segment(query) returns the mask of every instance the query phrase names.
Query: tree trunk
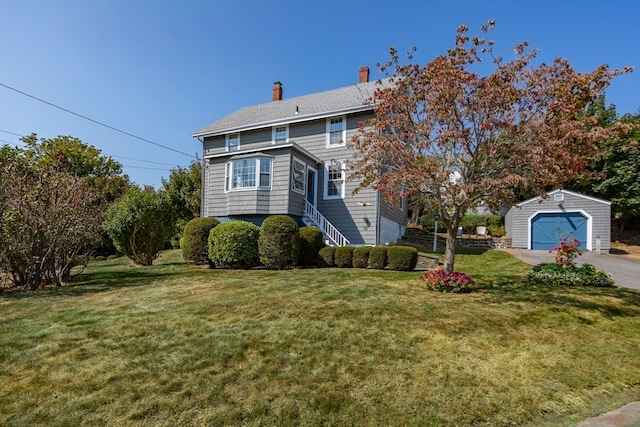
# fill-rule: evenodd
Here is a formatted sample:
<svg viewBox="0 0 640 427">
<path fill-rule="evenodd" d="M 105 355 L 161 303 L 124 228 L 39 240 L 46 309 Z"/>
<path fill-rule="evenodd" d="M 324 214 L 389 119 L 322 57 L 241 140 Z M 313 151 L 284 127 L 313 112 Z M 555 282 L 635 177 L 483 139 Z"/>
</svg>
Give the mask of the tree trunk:
<svg viewBox="0 0 640 427">
<path fill-rule="evenodd" d="M 457 225 L 455 226 L 447 226 L 447 233 L 445 253 L 444 266 L 444 271 L 447 273 L 452 273 L 454 270 L 454 266 L 455 250 L 457 234 Z"/>
</svg>

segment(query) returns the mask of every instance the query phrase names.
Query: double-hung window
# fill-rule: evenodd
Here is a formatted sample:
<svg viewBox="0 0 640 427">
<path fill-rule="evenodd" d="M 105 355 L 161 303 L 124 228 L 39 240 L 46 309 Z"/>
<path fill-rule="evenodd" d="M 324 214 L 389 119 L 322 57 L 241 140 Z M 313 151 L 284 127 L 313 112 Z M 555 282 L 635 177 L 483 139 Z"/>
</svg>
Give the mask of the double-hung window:
<svg viewBox="0 0 640 427">
<path fill-rule="evenodd" d="M 335 199 L 344 198 L 345 190 L 346 173 L 345 168 L 345 161 L 337 161 L 335 162 L 329 162 L 325 163 L 324 196 L 325 199 Z"/>
<path fill-rule="evenodd" d="M 346 143 L 346 118 L 347 117 L 343 116 L 328 118 L 326 126 L 327 128 L 327 139 L 326 143 L 327 147 L 344 146 Z"/>
<path fill-rule="evenodd" d="M 267 190 L 271 188 L 271 176 L 272 158 L 260 157 L 258 158 L 246 158 L 229 161 L 226 165 L 225 182 L 225 191 L 229 191 L 253 189 L 265 189 Z"/>
<path fill-rule="evenodd" d="M 289 138 L 288 131 L 288 125 L 283 125 L 281 126 L 274 126 L 273 129 L 272 143 L 274 144 L 287 143 Z"/>
<path fill-rule="evenodd" d="M 230 152 L 233 151 L 238 151 L 240 147 L 240 134 L 238 133 L 234 133 L 226 135 L 226 151 Z"/>
<path fill-rule="evenodd" d="M 292 189 L 297 192 L 303 194 L 305 193 L 306 175 L 306 164 L 294 157 L 293 159 L 292 182 Z"/>
</svg>

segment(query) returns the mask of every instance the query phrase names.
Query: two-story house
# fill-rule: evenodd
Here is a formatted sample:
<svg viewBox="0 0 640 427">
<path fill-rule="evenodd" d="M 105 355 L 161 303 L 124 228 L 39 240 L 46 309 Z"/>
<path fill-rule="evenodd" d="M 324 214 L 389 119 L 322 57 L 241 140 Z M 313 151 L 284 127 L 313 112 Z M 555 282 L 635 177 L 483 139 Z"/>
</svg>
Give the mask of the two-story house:
<svg viewBox="0 0 640 427">
<path fill-rule="evenodd" d="M 382 244 L 399 239 L 405 230 L 406 206 L 394 207 L 384 202 L 376 190 L 367 189 L 351 194 L 360 182 L 349 180 L 349 166 L 354 154 L 347 143 L 358 130 L 358 123 L 373 117 L 373 106 L 366 103 L 375 90 L 375 82 L 369 82 L 369 67 L 360 67 L 359 82 L 348 87 L 283 100 L 283 88 L 280 82 L 274 82 L 272 102 L 243 108 L 192 134 L 203 143 L 203 199 L 201 215 L 215 217 L 223 222 L 233 219 L 249 220 L 259 225 L 268 215 L 283 214 L 291 216 L 302 224 L 317 225 L 324 231 L 326 239 L 333 245 Z"/>
</svg>

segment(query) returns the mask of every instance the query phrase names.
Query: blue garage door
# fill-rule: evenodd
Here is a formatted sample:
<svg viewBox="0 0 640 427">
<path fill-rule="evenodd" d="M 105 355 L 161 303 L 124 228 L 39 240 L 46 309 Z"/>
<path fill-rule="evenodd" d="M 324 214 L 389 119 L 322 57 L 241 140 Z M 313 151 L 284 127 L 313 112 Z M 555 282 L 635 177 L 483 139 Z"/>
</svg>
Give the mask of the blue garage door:
<svg viewBox="0 0 640 427">
<path fill-rule="evenodd" d="M 531 249 L 538 249 L 551 250 L 557 246 L 561 238 L 570 234 L 580 241 L 580 247 L 582 250 L 586 249 L 587 231 L 587 219 L 582 215 L 578 213 L 540 213 L 533 218 L 531 224 Z"/>
</svg>

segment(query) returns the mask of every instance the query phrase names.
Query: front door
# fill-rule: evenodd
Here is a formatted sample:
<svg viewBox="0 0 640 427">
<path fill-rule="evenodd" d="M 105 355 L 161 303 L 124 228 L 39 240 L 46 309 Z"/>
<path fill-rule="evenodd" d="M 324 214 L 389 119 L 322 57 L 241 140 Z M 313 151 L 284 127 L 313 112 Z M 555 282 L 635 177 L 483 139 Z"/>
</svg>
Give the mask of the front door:
<svg viewBox="0 0 640 427">
<path fill-rule="evenodd" d="M 306 196 L 306 200 L 312 205 L 316 208 L 317 202 L 317 170 L 307 166 L 307 175 Z"/>
</svg>

